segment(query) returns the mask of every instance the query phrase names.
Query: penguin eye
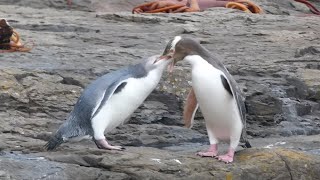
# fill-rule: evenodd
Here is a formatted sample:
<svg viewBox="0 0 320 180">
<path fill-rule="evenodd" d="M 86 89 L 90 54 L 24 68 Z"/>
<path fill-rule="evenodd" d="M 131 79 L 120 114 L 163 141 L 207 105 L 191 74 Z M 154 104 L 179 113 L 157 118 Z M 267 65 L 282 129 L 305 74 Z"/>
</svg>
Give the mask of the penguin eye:
<svg viewBox="0 0 320 180">
<path fill-rule="evenodd" d="M 167 44 L 167 45 L 162 55 L 167 55 L 172 48 L 173 44 L 173 39 L 171 39 Z"/>
</svg>

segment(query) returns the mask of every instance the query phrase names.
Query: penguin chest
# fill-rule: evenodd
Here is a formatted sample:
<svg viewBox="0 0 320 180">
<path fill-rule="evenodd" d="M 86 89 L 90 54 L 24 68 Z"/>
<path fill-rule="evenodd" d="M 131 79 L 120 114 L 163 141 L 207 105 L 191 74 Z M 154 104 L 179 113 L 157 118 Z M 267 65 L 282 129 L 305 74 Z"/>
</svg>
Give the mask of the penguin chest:
<svg viewBox="0 0 320 180">
<path fill-rule="evenodd" d="M 158 74 L 153 72 L 149 72 L 148 76 L 141 78 L 130 78 L 124 81 L 127 84 L 118 92 L 113 94 L 109 99 L 103 106 L 98 114 L 92 119 L 92 123 L 94 128 L 103 128 L 106 132 L 110 131 L 118 126 L 124 122 L 143 102 L 147 97 L 153 90 L 159 82 L 161 74 Z"/>
<path fill-rule="evenodd" d="M 222 82 L 221 75 L 224 76 L 223 72 L 215 68 L 209 63 L 204 65 L 194 66 L 192 70 L 192 83 L 200 109 L 205 119 L 206 123 L 216 129 L 220 129 L 225 132 L 230 131 L 230 127 L 239 123 L 234 123 L 234 120 L 241 123 L 236 101 L 232 95 L 225 89 Z"/>
</svg>

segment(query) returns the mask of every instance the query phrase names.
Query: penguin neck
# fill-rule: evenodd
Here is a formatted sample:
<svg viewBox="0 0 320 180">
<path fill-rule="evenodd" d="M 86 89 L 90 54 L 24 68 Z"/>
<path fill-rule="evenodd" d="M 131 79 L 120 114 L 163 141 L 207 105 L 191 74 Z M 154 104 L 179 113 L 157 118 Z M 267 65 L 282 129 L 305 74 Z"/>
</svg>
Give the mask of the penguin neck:
<svg viewBox="0 0 320 180">
<path fill-rule="evenodd" d="M 192 68 L 198 67 L 199 66 L 203 66 L 203 65 L 205 66 L 209 64 L 207 61 L 208 60 L 203 59 L 200 55 L 189 55 L 185 57 L 184 60 L 185 60 L 189 63 L 191 64 Z"/>
<path fill-rule="evenodd" d="M 161 64 L 157 65 L 158 66 L 151 71 L 156 71 L 161 74 L 163 73 L 164 69 L 168 66 L 171 61 L 164 61 L 166 62 L 161 62 Z"/>
</svg>

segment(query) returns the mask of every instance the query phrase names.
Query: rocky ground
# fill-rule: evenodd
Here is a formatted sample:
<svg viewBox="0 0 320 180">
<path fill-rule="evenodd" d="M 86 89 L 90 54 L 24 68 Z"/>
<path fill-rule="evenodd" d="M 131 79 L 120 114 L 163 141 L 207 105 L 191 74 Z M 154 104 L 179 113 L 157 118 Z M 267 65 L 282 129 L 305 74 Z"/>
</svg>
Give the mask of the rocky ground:
<svg viewBox="0 0 320 180">
<path fill-rule="evenodd" d="M 180 14 L 133 15 L 128 12 L 113 12 L 123 10 L 130 11 L 133 1 L 104 1 L 74 0 L 72 7 L 67 7 L 63 0 L 22 0 L 8 1 L 0 0 L 0 16 L 7 19 L 12 26 L 20 33 L 24 42 L 34 42 L 35 46 L 30 53 L 16 53 L 0 54 L 0 179 L 180 179 L 316 179 L 320 177 L 320 34 L 320 24 L 319 17 L 311 15 L 304 6 L 289 0 L 260 0 L 255 1 L 262 6 L 266 13 L 262 15 L 246 14 L 235 10 L 216 8 L 200 13 Z M 173 74 L 165 74 L 160 84 L 143 105 L 137 110 L 128 123 L 107 134 L 107 138 L 114 144 L 126 146 L 126 151 L 120 152 L 98 150 L 90 140 L 64 144 L 54 152 L 45 152 L 42 147 L 48 139 L 69 113 L 84 87 L 96 77 L 129 64 L 134 64 L 149 56 L 162 53 L 167 41 L 176 35 L 183 35 L 197 38 L 207 48 L 220 54 L 221 59 L 235 77 L 246 97 L 248 132 L 254 148 L 238 151 L 234 164 L 226 165 L 211 158 L 200 158 L 193 154 L 208 147 L 208 141 L 201 112 L 197 113 L 194 129 L 183 128 L 181 113 L 184 99 L 188 91 L 190 78 L 188 64 L 179 63 Z M 320 2 L 313 1 L 319 8 Z M 223 144 L 222 151 L 227 148 Z"/>
</svg>

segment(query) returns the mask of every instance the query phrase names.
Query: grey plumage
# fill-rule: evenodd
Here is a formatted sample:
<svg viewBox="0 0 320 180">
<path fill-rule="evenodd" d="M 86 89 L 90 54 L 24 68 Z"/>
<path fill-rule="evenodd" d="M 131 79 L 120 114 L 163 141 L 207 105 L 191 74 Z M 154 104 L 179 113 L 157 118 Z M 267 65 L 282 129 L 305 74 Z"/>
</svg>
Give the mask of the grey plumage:
<svg viewBox="0 0 320 180">
<path fill-rule="evenodd" d="M 115 91 L 120 92 L 122 88 L 126 85 L 123 81 L 131 77 L 137 78 L 141 78 L 147 75 L 148 73 L 144 66 L 147 61 L 142 61 L 144 62 L 138 64 L 129 66 L 125 68 L 115 71 L 109 73 L 97 79 L 85 88 L 75 105 L 72 111 L 65 122 L 61 125 L 55 134 L 48 142 L 44 147 L 48 150 L 52 150 L 67 140 L 74 137 L 83 136 L 88 135 L 93 136 L 93 130 L 91 124 L 91 119 L 98 114 L 103 106 Z"/>
</svg>

